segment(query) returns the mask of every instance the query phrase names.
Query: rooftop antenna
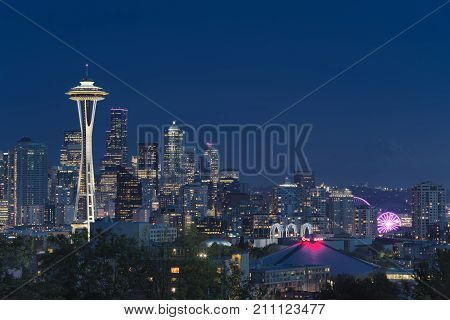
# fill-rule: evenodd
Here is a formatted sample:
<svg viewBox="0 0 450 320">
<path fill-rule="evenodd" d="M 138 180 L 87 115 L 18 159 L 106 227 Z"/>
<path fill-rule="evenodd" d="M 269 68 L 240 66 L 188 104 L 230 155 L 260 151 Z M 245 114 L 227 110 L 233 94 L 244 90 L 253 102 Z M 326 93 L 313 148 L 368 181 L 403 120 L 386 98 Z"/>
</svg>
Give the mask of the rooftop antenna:
<svg viewBox="0 0 450 320">
<path fill-rule="evenodd" d="M 87 62 L 85 65 L 85 78 L 88 79 L 89 69 L 89 65 Z"/>
</svg>

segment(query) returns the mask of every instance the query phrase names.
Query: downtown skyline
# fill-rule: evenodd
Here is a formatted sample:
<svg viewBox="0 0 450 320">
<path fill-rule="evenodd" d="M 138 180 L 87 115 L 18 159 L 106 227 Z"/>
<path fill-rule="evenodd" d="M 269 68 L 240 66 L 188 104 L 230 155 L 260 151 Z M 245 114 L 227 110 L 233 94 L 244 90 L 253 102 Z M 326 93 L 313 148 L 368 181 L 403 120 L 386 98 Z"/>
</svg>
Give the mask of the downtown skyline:
<svg viewBox="0 0 450 320">
<path fill-rule="evenodd" d="M 450 127 L 450 33 L 450 0 L 410 1 L 282 2 L 173 2 L 136 1 L 128 3 L 100 0 L 83 3 L 49 0 L 41 4 L 0 0 L 0 27 L 5 50 L 0 51 L 0 86 L 3 110 L 0 128 L 0 298 L 38 300 L 161 300 L 155 313 L 151 301 L 146 308 L 124 306 L 125 314 L 164 316 L 187 315 L 191 302 L 172 308 L 173 300 L 197 300 L 203 304 L 203 313 L 194 308 L 188 314 L 233 315 L 236 300 L 276 300 L 253 304 L 253 316 L 312 315 L 321 304 L 312 300 L 450 300 Z M 205 312 L 214 299 L 234 302 L 214 313 Z M 347 306 L 346 314 L 364 312 Z M 299 300 L 285 306 L 281 300 Z M 36 316 L 47 310 L 37 307 Z"/>
</svg>

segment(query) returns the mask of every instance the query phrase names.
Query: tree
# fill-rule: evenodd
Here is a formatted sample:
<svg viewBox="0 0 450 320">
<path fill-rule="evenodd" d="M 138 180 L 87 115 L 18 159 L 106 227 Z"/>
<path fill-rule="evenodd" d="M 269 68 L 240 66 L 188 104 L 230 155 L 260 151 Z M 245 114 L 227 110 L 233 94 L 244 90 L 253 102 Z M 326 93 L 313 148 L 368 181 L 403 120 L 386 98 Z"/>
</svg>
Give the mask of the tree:
<svg viewBox="0 0 450 320">
<path fill-rule="evenodd" d="M 416 285 L 414 289 L 414 297 L 417 299 L 448 299 L 450 296 L 450 251 L 446 250 L 438 250 L 435 258 L 431 263 L 425 262 L 421 263 L 416 269 Z"/>
<path fill-rule="evenodd" d="M 400 290 L 397 285 L 387 279 L 385 275 L 380 273 L 377 273 L 372 276 L 363 279 L 359 279 L 349 275 L 338 275 L 335 279 L 333 285 L 328 285 L 326 289 L 319 294 L 319 299 L 353 300 L 390 300 L 399 298 Z"/>
</svg>

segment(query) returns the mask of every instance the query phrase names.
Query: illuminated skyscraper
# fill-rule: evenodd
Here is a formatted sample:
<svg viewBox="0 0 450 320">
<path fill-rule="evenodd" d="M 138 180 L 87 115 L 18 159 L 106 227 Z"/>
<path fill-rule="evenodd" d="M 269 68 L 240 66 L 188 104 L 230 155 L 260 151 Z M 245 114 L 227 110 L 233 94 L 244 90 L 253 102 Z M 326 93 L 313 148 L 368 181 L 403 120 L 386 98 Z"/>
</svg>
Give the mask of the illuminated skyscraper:
<svg viewBox="0 0 450 320">
<path fill-rule="evenodd" d="M 189 148 L 186 148 L 184 154 L 184 166 L 186 182 L 187 184 L 191 184 L 195 182 L 195 177 L 197 173 L 197 156 L 196 149 L 193 147 Z"/>
<path fill-rule="evenodd" d="M 308 221 L 313 227 L 313 232 L 317 233 L 322 234 L 327 232 L 328 223 L 327 214 L 327 208 L 328 204 L 329 190 L 326 186 L 322 185 L 310 189 L 311 199 L 311 210 L 310 221 Z"/>
<path fill-rule="evenodd" d="M 218 192 L 219 176 L 219 155 L 218 151 L 212 144 L 208 144 L 207 148 L 204 152 L 204 157 L 206 165 L 209 170 L 210 176 L 209 197 L 210 197 L 208 205 L 210 209 L 216 209 L 217 207 Z"/>
<path fill-rule="evenodd" d="M 7 153 L 0 152 L 0 200 L 7 200 L 8 170 L 8 158 L 9 154 Z"/>
<path fill-rule="evenodd" d="M 296 184 L 290 182 L 286 179 L 285 183 L 281 184 L 275 188 L 275 194 L 277 210 L 278 215 L 282 218 L 290 217 L 295 218 L 300 218 L 300 201 L 299 190 Z"/>
<path fill-rule="evenodd" d="M 232 169 L 220 170 L 220 175 L 218 189 L 218 194 L 217 203 L 218 201 L 217 209 L 219 214 L 222 214 L 224 210 L 224 204 L 227 194 L 232 193 L 240 193 L 239 171 Z"/>
<path fill-rule="evenodd" d="M 131 174 L 123 167 L 119 165 L 117 175 L 117 196 L 115 202 L 115 219 L 123 221 L 132 221 L 134 212 L 142 206 L 142 189 L 141 184 L 138 179 Z"/>
<path fill-rule="evenodd" d="M 8 225 L 10 223 L 9 218 L 9 206 L 7 189 L 8 187 L 8 153 L 0 152 L 0 226 Z"/>
<path fill-rule="evenodd" d="M 47 149 L 45 145 L 38 143 L 33 143 L 30 138 L 22 138 L 14 149 L 10 152 L 9 156 L 10 170 L 8 192 L 10 196 L 12 215 L 15 225 L 39 225 L 44 223 L 44 213 L 48 190 Z"/>
<path fill-rule="evenodd" d="M 117 177 L 119 166 L 106 166 L 102 171 L 100 175 L 100 179 L 98 189 L 98 207 L 97 209 L 99 214 L 103 216 L 109 216 L 113 218 L 115 210 L 115 201 L 117 194 Z"/>
<path fill-rule="evenodd" d="M 311 172 L 307 173 L 301 172 L 295 172 L 293 177 L 294 183 L 298 185 L 301 190 L 301 194 L 305 193 L 309 190 L 315 187 L 315 178 L 313 173 Z"/>
<path fill-rule="evenodd" d="M 3 226 L 8 225 L 9 221 L 9 210 L 8 201 L 6 200 L 0 200 L 0 227 Z"/>
<path fill-rule="evenodd" d="M 121 166 L 126 167 L 128 164 L 128 110 L 124 108 L 110 108 L 110 128 L 106 132 L 106 149 L 105 154 L 100 163 L 100 179 L 97 190 L 97 198 L 98 214 L 102 216 L 114 216 L 115 208 L 115 201 L 117 193 L 117 179 L 118 167 Z"/>
<path fill-rule="evenodd" d="M 183 209 L 184 215 L 188 215 L 197 222 L 202 218 L 205 218 L 207 215 L 207 207 L 208 193 L 207 186 L 203 185 L 200 183 L 194 183 L 192 184 L 188 184 L 183 187 Z"/>
<path fill-rule="evenodd" d="M 313 210 L 311 202 L 311 195 L 312 191 L 315 186 L 315 178 L 313 172 L 306 172 L 298 171 L 294 173 L 293 179 L 294 183 L 298 186 L 300 199 L 300 210 L 302 218 L 302 223 L 312 223 L 312 212 Z"/>
<path fill-rule="evenodd" d="M 81 132 L 78 130 L 73 130 L 69 131 L 64 131 L 64 139 L 63 144 L 60 150 L 60 167 L 70 167 L 77 168 L 80 166 L 81 158 Z"/>
<path fill-rule="evenodd" d="M 128 164 L 128 110 L 125 108 L 112 108 L 110 111 L 110 129 L 106 133 L 106 151 L 101 164 L 101 169 L 110 166 L 122 166 L 126 167 Z"/>
<path fill-rule="evenodd" d="M 71 89 L 66 93 L 70 100 L 76 101 L 78 109 L 81 133 L 81 159 L 78 182 L 76 201 L 76 215 L 75 220 L 81 221 L 85 221 L 89 224 L 95 220 L 95 191 L 94 170 L 92 146 L 92 139 L 95 114 L 97 102 L 103 100 L 107 94 L 101 87 L 94 86 L 94 82 L 86 76 L 79 85 Z"/>
<path fill-rule="evenodd" d="M 75 212 L 76 186 L 78 170 L 76 170 L 71 167 L 65 167 L 58 170 L 56 176 L 56 184 L 54 200 L 55 210 L 55 219 L 54 223 L 58 225 L 67 225 L 72 223 Z"/>
<path fill-rule="evenodd" d="M 167 129 L 164 135 L 164 151 L 163 166 L 162 170 L 164 182 L 161 192 L 163 205 L 166 206 L 176 206 L 181 204 L 180 197 L 180 188 L 184 185 L 185 181 L 183 164 L 184 152 L 184 132 L 176 126 L 175 122 Z"/>
<path fill-rule="evenodd" d="M 147 143 L 139 143 L 138 147 L 137 166 L 136 171 L 138 179 L 141 181 L 142 187 L 142 193 L 143 207 L 150 208 L 153 201 L 157 202 L 157 198 L 159 193 L 159 180 L 158 165 L 159 161 L 158 150 L 158 143 Z"/>
</svg>

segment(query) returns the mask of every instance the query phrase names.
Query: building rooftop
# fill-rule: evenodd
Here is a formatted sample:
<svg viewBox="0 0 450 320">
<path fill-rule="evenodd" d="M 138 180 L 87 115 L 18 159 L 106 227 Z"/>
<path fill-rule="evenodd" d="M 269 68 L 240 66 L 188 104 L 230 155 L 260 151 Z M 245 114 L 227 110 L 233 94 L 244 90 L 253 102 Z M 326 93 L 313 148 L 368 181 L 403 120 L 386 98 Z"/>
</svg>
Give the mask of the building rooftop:
<svg viewBox="0 0 450 320">
<path fill-rule="evenodd" d="M 314 242 L 304 241 L 295 244 L 258 260 L 251 266 L 256 269 L 266 269 L 283 267 L 288 268 L 304 266 L 329 266 L 331 270 L 331 275 L 335 276 L 339 274 L 347 274 L 355 276 L 366 275 L 379 268 L 375 265 L 367 262 L 350 256 L 328 246 L 322 242 L 318 241 Z"/>
</svg>

